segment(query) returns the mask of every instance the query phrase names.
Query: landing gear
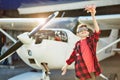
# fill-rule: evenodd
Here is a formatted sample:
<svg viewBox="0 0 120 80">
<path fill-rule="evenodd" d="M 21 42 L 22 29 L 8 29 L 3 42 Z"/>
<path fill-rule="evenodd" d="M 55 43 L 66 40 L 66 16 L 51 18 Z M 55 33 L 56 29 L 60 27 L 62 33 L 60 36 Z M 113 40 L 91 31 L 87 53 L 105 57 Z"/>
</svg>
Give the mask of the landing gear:
<svg viewBox="0 0 120 80">
<path fill-rule="evenodd" d="M 49 65 L 47 63 L 43 62 L 40 64 L 43 66 L 42 77 L 40 80 L 50 80 L 49 73 L 50 75 L 50 71 L 47 65 Z"/>
<path fill-rule="evenodd" d="M 111 80 L 118 80 L 118 78 L 117 74 L 113 73 L 114 74 L 110 74 L 108 79 Z"/>
</svg>

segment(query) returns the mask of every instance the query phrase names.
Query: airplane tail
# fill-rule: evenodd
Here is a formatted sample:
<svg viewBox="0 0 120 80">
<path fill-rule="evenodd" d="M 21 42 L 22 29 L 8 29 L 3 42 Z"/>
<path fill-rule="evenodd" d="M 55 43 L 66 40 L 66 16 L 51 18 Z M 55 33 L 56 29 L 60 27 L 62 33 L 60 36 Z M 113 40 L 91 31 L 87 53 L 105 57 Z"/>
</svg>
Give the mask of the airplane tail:
<svg viewBox="0 0 120 80">
<path fill-rule="evenodd" d="M 118 38 L 118 35 L 119 29 L 112 29 L 108 40 L 109 42 L 110 43 L 114 41 Z"/>
<path fill-rule="evenodd" d="M 115 44 L 119 41 L 116 42 L 117 38 L 118 38 L 118 34 L 119 30 L 117 29 L 112 29 L 110 34 L 109 37 L 105 38 L 100 38 L 99 43 L 98 41 L 97 54 L 98 60 L 100 61 L 109 57 L 113 55 L 113 52 L 112 54 L 113 51 L 111 51 L 117 47 L 117 44 Z"/>
</svg>

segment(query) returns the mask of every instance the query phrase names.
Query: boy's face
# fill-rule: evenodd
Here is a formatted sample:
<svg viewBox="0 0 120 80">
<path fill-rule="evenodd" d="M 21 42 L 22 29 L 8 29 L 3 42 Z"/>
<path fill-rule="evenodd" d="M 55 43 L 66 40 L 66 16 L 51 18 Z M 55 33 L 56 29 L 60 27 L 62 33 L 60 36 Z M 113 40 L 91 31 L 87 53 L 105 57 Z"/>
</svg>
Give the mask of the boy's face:
<svg viewBox="0 0 120 80">
<path fill-rule="evenodd" d="M 88 28 L 86 27 L 80 27 L 77 32 L 77 35 L 82 38 L 83 37 L 88 37 L 89 35 Z"/>
</svg>

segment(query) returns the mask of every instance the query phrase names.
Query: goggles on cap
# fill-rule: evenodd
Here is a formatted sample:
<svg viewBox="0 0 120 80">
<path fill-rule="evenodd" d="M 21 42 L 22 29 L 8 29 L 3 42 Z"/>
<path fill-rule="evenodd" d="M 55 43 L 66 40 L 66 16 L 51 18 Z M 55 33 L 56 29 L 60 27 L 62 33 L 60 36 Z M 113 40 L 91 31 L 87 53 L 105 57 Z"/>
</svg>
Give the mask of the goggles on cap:
<svg viewBox="0 0 120 80">
<path fill-rule="evenodd" d="M 77 33 L 84 31 L 88 31 L 88 28 L 86 26 L 85 24 L 85 26 L 79 27 L 77 31 Z"/>
</svg>

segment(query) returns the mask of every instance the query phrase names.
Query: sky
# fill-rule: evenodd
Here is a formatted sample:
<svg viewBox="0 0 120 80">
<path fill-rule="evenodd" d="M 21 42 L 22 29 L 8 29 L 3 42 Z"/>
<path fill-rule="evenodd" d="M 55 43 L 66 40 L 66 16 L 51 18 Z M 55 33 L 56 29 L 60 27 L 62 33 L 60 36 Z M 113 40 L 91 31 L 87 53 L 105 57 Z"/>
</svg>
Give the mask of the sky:
<svg viewBox="0 0 120 80">
<path fill-rule="evenodd" d="M 52 1 L 50 2 L 54 2 L 67 1 L 81 1 L 79 0 L 0 0 L 0 10 L 13 10 L 18 8 L 22 5 L 20 4 L 30 4 L 35 3 L 33 4 L 40 2 L 38 3 L 42 2 L 46 3 Z"/>
</svg>

